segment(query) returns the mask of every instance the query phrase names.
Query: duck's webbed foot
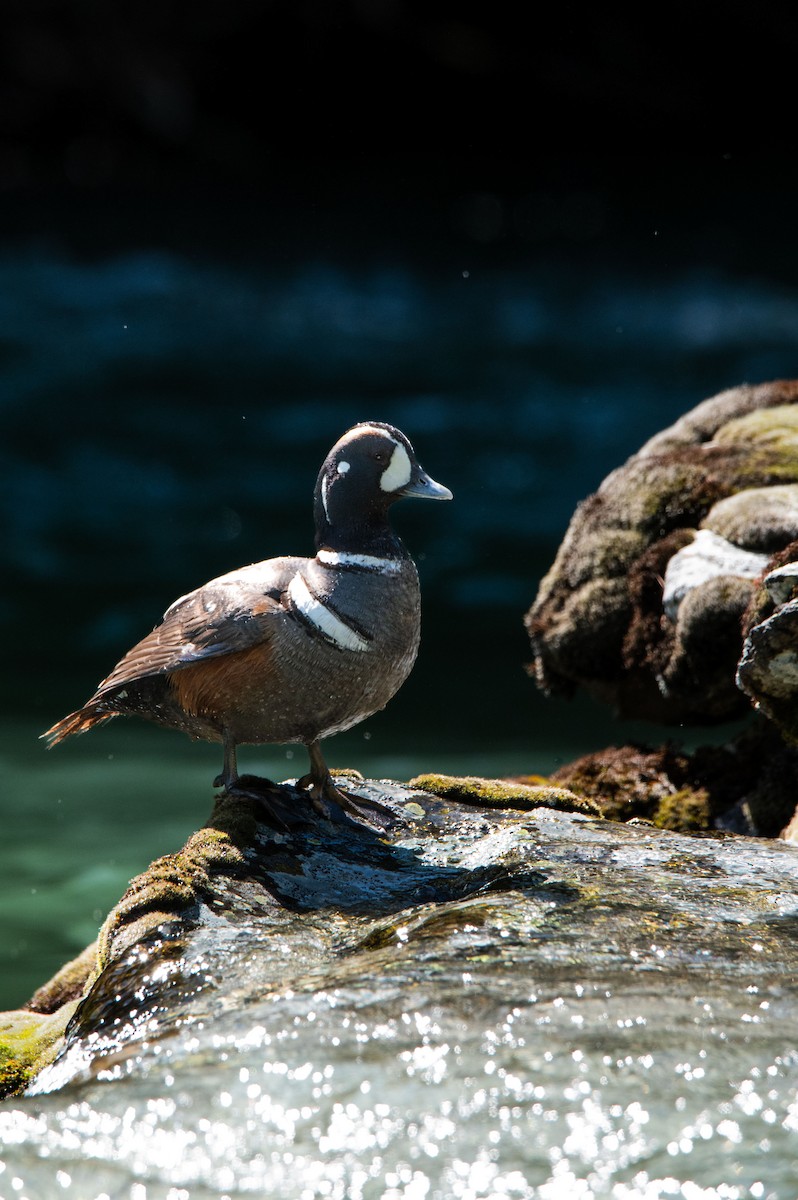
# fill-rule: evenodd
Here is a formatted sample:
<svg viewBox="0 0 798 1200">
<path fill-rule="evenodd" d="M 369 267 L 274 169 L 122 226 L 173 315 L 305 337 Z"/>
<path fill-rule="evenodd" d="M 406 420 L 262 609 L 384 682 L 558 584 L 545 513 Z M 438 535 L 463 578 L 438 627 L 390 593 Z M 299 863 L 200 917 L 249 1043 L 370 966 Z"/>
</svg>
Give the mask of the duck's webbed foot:
<svg viewBox="0 0 798 1200">
<path fill-rule="evenodd" d="M 335 808 L 342 810 L 359 822 L 383 829 L 396 823 L 397 817 L 391 809 L 375 800 L 351 794 L 338 787 L 334 782 L 321 752 L 318 741 L 307 746 L 312 768 L 309 773 L 297 780 L 297 787 L 306 790 L 314 810 L 327 819 L 336 819 Z"/>
<path fill-rule="evenodd" d="M 214 779 L 214 787 L 222 787 L 225 795 L 257 801 L 265 822 L 282 831 L 287 831 L 300 824 L 306 823 L 306 819 L 297 811 L 296 804 L 291 802 L 291 797 L 286 788 L 266 778 L 249 774 L 239 775 L 237 771 L 236 746 L 225 738 L 224 770 Z"/>
</svg>

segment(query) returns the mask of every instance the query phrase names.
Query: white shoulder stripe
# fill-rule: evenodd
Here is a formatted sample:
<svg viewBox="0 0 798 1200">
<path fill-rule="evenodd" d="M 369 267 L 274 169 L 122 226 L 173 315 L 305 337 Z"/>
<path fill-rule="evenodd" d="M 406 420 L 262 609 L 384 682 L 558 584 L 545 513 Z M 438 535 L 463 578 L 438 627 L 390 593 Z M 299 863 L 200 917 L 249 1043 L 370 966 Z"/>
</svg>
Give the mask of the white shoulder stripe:
<svg viewBox="0 0 798 1200">
<path fill-rule="evenodd" d="M 394 574 L 399 572 L 403 566 L 400 560 L 347 552 L 338 552 L 326 549 L 322 549 L 317 552 L 317 559 L 325 566 L 347 566 L 358 567 L 376 571 L 385 574 Z"/>
<path fill-rule="evenodd" d="M 341 649 L 353 651 L 366 651 L 369 647 L 369 642 L 343 621 L 312 594 L 301 574 L 297 573 L 293 578 L 288 588 L 288 594 L 292 602 L 305 618 L 333 643 Z"/>
</svg>

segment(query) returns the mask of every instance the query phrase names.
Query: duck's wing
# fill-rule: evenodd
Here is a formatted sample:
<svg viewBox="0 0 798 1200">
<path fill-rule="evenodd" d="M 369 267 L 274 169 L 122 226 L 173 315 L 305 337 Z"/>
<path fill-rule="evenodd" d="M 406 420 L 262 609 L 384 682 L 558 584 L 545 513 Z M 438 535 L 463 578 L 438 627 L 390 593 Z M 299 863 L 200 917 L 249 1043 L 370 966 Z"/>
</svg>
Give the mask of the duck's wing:
<svg viewBox="0 0 798 1200">
<path fill-rule="evenodd" d="M 82 708 L 64 718 L 43 735 L 51 746 L 72 733 L 79 732 L 114 715 L 104 705 L 142 680 L 169 674 L 205 660 L 235 653 L 270 640 L 276 629 L 277 619 L 286 613 L 284 599 L 286 588 L 304 560 L 295 558 L 281 558 L 251 565 L 215 579 L 175 601 L 167 610 L 161 623 L 127 652 Z"/>
<path fill-rule="evenodd" d="M 284 594 L 302 560 L 283 558 L 254 564 L 215 579 L 175 601 L 167 610 L 161 623 L 128 652 L 99 686 L 94 698 L 141 678 L 170 673 L 203 660 L 247 649 L 270 638 L 275 630 L 275 618 L 286 613 Z"/>
</svg>

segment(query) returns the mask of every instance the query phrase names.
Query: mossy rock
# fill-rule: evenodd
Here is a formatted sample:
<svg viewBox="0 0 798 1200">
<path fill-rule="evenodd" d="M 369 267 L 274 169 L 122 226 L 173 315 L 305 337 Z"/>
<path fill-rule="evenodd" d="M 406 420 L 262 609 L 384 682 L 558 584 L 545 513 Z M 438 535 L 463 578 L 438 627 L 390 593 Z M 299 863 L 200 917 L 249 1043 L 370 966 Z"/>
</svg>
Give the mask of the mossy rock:
<svg viewBox="0 0 798 1200">
<path fill-rule="evenodd" d="M 798 456 L 798 406 L 794 403 L 774 406 L 766 409 L 757 409 L 727 422 L 716 431 L 714 438 L 717 443 L 726 444 L 734 443 L 746 446 L 758 444 L 790 451 Z"/>
<path fill-rule="evenodd" d="M 66 964 L 46 983 L 39 988 L 23 1007 L 30 1012 L 42 1014 L 52 1014 L 58 1011 L 63 1005 L 81 997 L 98 971 L 98 944 L 96 940 L 75 958 Z"/>
<path fill-rule="evenodd" d="M 732 555 L 725 571 L 708 556 L 708 574 L 694 578 L 678 600 L 677 615 L 663 607 L 664 581 L 671 560 L 699 529 L 719 527 L 733 547 L 753 549 L 768 559 L 795 539 L 798 508 L 798 381 L 777 381 L 763 386 L 735 388 L 701 405 L 654 438 L 604 480 L 598 490 L 578 505 L 551 568 L 546 574 L 525 620 L 534 658 L 528 669 L 542 691 L 570 696 L 579 685 L 624 716 L 674 724 L 705 724 L 733 720 L 751 709 L 734 680 L 742 649 L 741 621 L 756 589 L 756 576 L 740 570 Z"/>
<path fill-rule="evenodd" d="M 713 828 L 713 809 L 709 793 L 703 788 L 694 789 L 686 787 L 661 798 L 653 815 L 653 823 L 656 827 L 684 833 L 706 831 Z"/>
<path fill-rule="evenodd" d="M 63 1005 L 55 1013 L 45 1014 L 22 1010 L 13 1011 L 0 1014 L 0 1099 L 22 1092 L 32 1078 L 55 1058 L 67 1026 L 78 1006 L 79 1000 L 75 999 Z"/>
<path fill-rule="evenodd" d="M 751 551 L 771 554 L 783 552 L 784 548 L 798 538 L 798 484 L 790 483 L 762 488 L 749 488 L 728 496 L 714 505 L 702 522 L 701 527 L 708 529 L 738 546 Z"/>
<path fill-rule="evenodd" d="M 654 820 L 659 806 L 675 791 L 674 779 L 684 780 L 688 760 L 670 744 L 655 750 L 635 745 L 614 746 L 584 756 L 559 768 L 552 776 L 553 782 L 573 790 L 579 795 L 591 799 L 605 818 L 622 822 L 634 819 Z"/>
<path fill-rule="evenodd" d="M 778 836 L 793 816 L 798 790 L 798 749 L 785 744 L 775 727 L 760 719 L 745 729 L 726 746 L 703 746 L 688 754 L 671 743 L 655 748 L 636 745 L 613 746 L 584 756 L 557 769 L 550 780 L 594 801 L 606 818 L 623 822 L 647 820 L 658 827 L 686 833 L 722 828 L 769 837 Z M 746 812 L 744 824 L 726 819 L 741 808 Z"/>
<path fill-rule="evenodd" d="M 439 774 L 425 774 L 416 777 L 409 782 L 409 786 L 458 803 L 496 808 L 512 808 L 527 811 L 541 806 L 562 811 L 575 812 L 594 817 L 601 816 L 600 807 L 591 800 L 578 796 L 567 789 L 546 784 L 535 786 L 499 779 L 491 779 L 473 776 L 457 777 Z"/>
</svg>

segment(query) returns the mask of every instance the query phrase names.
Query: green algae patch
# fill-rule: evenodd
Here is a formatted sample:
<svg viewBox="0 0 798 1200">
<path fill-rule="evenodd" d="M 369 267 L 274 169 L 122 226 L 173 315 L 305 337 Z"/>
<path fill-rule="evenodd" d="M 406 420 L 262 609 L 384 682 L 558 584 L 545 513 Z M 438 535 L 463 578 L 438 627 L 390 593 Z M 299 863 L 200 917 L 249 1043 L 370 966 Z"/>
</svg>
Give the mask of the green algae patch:
<svg viewBox="0 0 798 1200">
<path fill-rule="evenodd" d="M 40 1070 L 52 1062 L 62 1043 L 64 1032 L 80 1001 L 76 999 L 63 1005 L 55 1013 L 45 1014 L 22 1010 L 13 1011 L 0 1014 L 0 1100 L 22 1092 Z"/>
<path fill-rule="evenodd" d="M 589 799 L 578 796 L 567 789 L 548 785 L 536 786 L 480 777 L 455 777 L 439 774 L 425 774 L 416 777 L 409 782 L 410 787 L 434 794 L 446 800 L 469 805 L 481 805 L 494 808 L 514 808 L 526 811 L 539 807 L 544 807 L 591 816 L 601 816 L 599 806 Z"/>
</svg>

